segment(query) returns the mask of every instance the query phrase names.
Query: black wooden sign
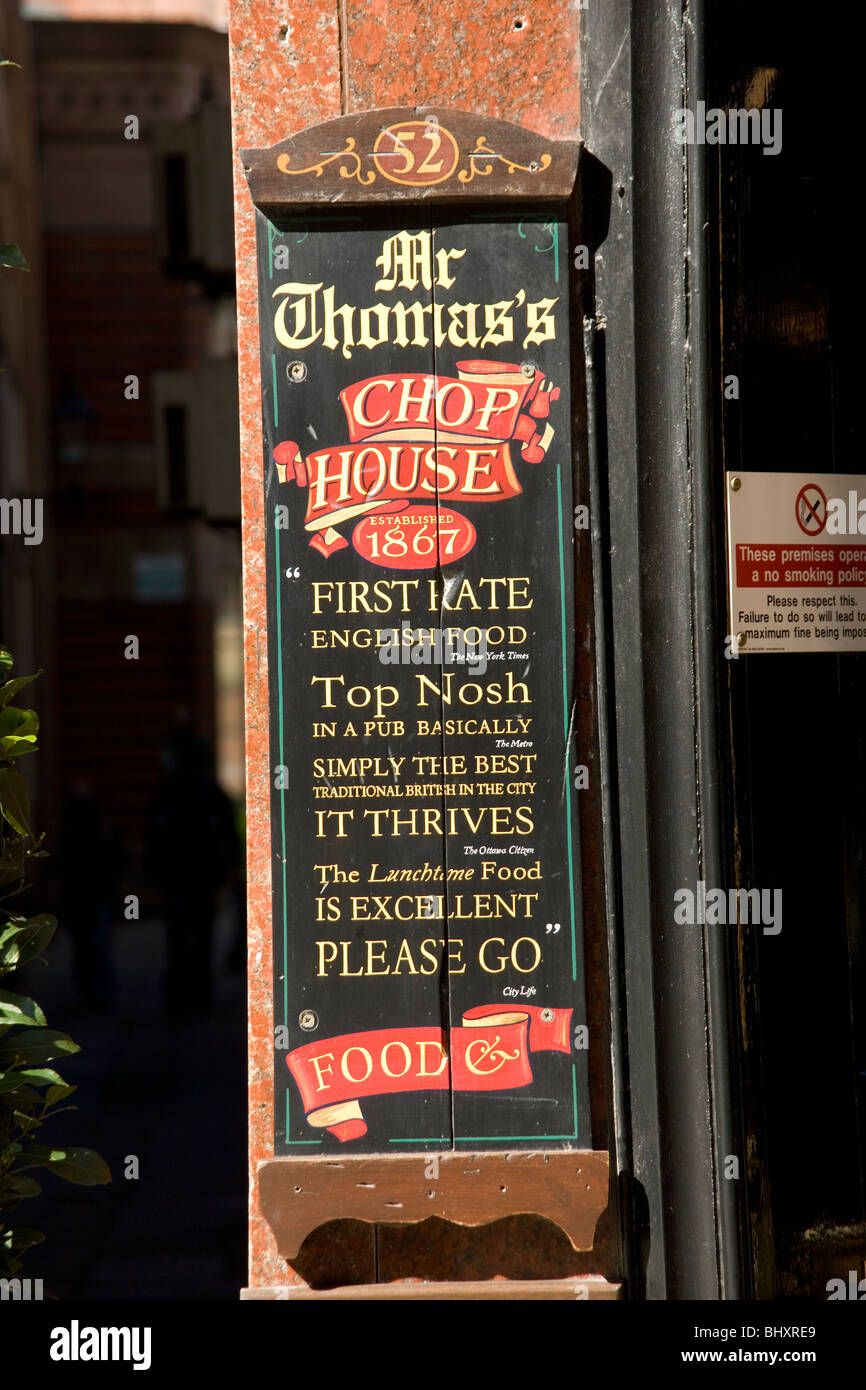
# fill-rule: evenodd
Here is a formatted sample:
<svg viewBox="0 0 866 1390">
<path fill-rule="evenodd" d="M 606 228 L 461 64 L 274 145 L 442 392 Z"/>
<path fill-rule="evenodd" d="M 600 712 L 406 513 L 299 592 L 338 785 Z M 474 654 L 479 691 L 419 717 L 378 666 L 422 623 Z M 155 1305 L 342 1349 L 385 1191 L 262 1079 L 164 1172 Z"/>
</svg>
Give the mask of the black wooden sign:
<svg viewBox="0 0 866 1390">
<path fill-rule="evenodd" d="M 269 657 L 273 783 L 272 847 L 274 919 L 275 1153 L 435 1151 L 439 1147 L 590 1148 L 578 829 L 580 773 L 572 731 L 574 611 L 570 367 L 569 235 L 564 206 L 471 200 L 458 203 L 330 204 L 258 211 Z M 410 178 L 475 171 L 443 118 L 380 127 L 378 149 L 356 142 L 357 168 L 344 155 L 347 180 Z M 320 176 L 283 155 L 285 178 Z M 335 180 L 333 149 L 318 152 Z"/>
</svg>

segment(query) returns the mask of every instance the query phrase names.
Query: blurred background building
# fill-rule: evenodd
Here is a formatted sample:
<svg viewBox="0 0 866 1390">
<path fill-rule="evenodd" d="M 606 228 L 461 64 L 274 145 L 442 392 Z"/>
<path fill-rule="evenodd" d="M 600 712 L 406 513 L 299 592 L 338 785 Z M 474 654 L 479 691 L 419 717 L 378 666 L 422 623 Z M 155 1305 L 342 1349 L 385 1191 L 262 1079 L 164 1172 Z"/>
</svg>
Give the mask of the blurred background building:
<svg viewBox="0 0 866 1390">
<path fill-rule="evenodd" d="M 131 1151 L 120 1093 L 170 1111 L 173 1085 L 152 1045 L 164 1046 L 165 884 L 153 868 L 154 829 L 158 838 L 182 831 L 163 810 L 182 747 L 196 747 L 198 763 L 231 800 L 239 837 L 243 823 L 243 683 L 240 588 L 240 520 L 230 124 L 226 5 L 212 0 L 101 0 L 27 4 L 1 0 L 0 55 L 20 65 L 0 68 L 0 241 L 19 244 L 31 269 L 0 272 L 0 496 L 43 500 L 44 534 L 40 545 L 12 533 L 0 536 L 0 637 L 14 654 L 17 674 L 45 671 L 30 694 L 42 724 L 39 754 L 20 765 L 32 784 L 35 823 L 51 855 L 38 875 L 33 901 L 59 912 L 62 927 L 35 990 L 55 1026 L 68 1027 L 86 1051 L 67 1070 L 81 1087 L 82 1118 L 62 1117 L 79 1142 L 102 1148 L 116 1175 L 112 1192 L 55 1194 L 59 1207 L 43 1226 L 60 1232 L 97 1221 L 88 1262 L 56 1248 L 51 1263 L 60 1293 L 106 1292 L 99 1258 L 126 1247 L 131 1285 L 117 1268 L 107 1283 L 148 1296 L 197 1296 L 178 1265 L 147 1266 L 185 1243 L 177 1231 L 157 1253 L 126 1244 L 115 1204 L 126 1201 L 117 1145 Z M 215 995 L 216 1023 L 172 1021 L 177 1063 L 213 1028 L 236 1066 L 233 1129 L 211 1174 L 217 1203 L 230 1190 L 242 1196 L 231 1241 L 219 1223 L 223 1263 L 195 1266 L 200 1297 L 220 1290 L 218 1269 L 234 1250 L 239 1262 L 225 1289 L 243 1281 L 243 999 L 238 948 L 243 919 L 240 845 L 215 905 L 214 953 L 226 986 Z M 154 1185 L 141 1181 L 131 1238 L 153 1228 Z M 171 1164 L 200 1127 L 193 1100 L 173 1136 Z M 103 923 L 76 920 L 75 901 L 91 894 Z M 137 1049 L 129 1037 L 143 1023 L 162 1040 Z M 189 1153 L 190 1202 L 205 1193 Z M 239 1157 L 238 1174 L 226 1175 L 231 1153 Z M 136 1131 L 146 1149 L 148 1124 Z M 192 1207 L 191 1229 L 204 1220 Z"/>
<path fill-rule="evenodd" d="M 116 22 L 93 23 L 89 6 L 61 7 L 35 7 L 27 66 L 33 98 L 30 200 L 41 247 L 36 253 L 29 303 L 41 299 L 40 323 L 20 326 L 35 339 L 44 366 L 34 391 L 25 371 L 17 374 L 28 420 L 33 418 L 28 477 L 43 480 L 47 548 L 32 560 L 52 598 L 31 658 L 47 669 L 41 699 L 57 702 L 48 717 L 44 765 L 55 739 L 59 777 L 45 778 L 41 823 L 50 829 L 60 811 L 53 793 L 85 778 L 136 854 L 168 732 L 181 719 L 216 746 L 219 774 L 232 795 L 242 794 L 242 674 L 239 639 L 239 513 L 228 84 L 225 36 L 186 24 L 130 23 L 135 7 L 114 6 Z M 94 712 L 114 707 L 119 717 L 102 719 L 95 738 Z M 125 655 L 128 636 L 138 637 L 138 658 Z M 107 22 L 111 6 L 92 7 Z M 167 17 L 170 5 L 145 9 Z"/>
</svg>

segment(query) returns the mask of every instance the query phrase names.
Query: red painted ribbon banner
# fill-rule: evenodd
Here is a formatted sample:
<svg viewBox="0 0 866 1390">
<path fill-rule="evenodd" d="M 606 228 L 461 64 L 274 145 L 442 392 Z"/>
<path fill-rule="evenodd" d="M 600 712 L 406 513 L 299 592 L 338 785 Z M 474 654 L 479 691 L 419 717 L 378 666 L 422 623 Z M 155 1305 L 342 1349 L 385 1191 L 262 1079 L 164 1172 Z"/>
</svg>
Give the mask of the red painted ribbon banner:
<svg viewBox="0 0 866 1390">
<path fill-rule="evenodd" d="M 520 443 L 522 459 L 534 465 L 543 460 L 555 432 L 546 422 L 551 404 L 561 394 L 539 371 L 511 363 L 481 360 L 459 362 L 457 378 L 411 373 L 389 373 L 359 381 L 339 392 L 348 425 L 349 444 L 318 449 L 303 457 L 296 441 L 284 441 L 273 449 L 279 482 L 291 480 L 308 489 L 305 528 L 314 534 L 309 544 L 327 556 L 349 544 L 335 528 L 342 522 L 369 514 L 393 514 L 405 509 L 410 501 L 487 502 L 511 498 L 522 492 L 510 454 L 510 441 Z"/>
<path fill-rule="evenodd" d="M 343 1035 L 299 1046 L 285 1059 L 300 1092 L 309 1125 L 327 1129 L 342 1142 L 361 1137 L 367 1130 L 359 1102 L 361 1097 L 419 1090 L 502 1091 L 530 1085 L 533 1077 L 529 1053 L 543 1051 L 571 1053 L 570 1030 L 572 1010 L 525 1006 L 507 1011 L 496 1005 L 476 1007 L 464 1012 L 462 1025 L 451 1029 L 448 1039 L 441 1028 L 424 1026 L 390 1028 Z"/>
</svg>

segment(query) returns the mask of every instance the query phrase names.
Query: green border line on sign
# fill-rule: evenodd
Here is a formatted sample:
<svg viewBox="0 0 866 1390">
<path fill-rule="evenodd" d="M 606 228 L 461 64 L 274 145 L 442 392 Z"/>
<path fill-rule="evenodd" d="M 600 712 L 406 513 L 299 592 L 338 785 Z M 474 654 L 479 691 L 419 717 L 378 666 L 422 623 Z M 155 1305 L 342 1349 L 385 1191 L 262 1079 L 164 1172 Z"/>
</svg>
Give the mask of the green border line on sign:
<svg viewBox="0 0 866 1390">
<path fill-rule="evenodd" d="M 389 1143 L 412 1143 L 421 1145 L 445 1143 L 449 1145 L 452 1141 L 451 1136 L 446 1137 L 426 1138 L 390 1138 Z"/>
<path fill-rule="evenodd" d="M 561 465 L 557 464 L 557 491 L 560 577 L 562 664 L 563 710 L 565 750 L 566 835 L 568 855 L 572 958 L 572 979 L 577 981 L 577 956 L 572 835 L 570 740 L 568 700 L 568 674 L 566 660 L 565 586 L 565 567 L 564 562 Z"/>
<path fill-rule="evenodd" d="M 284 766 L 284 704 L 282 658 L 282 639 L 279 529 L 275 510 L 274 519 L 276 584 L 277 647 L 278 651 L 277 672 L 279 738 L 279 763 Z M 281 793 L 280 800 L 282 882 L 283 945 L 283 1022 L 288 1027 L 287 874 L 285 799 Z M 323 1143 L 321 1139 L 310 1139 L 294 1140 L 289 1137 L 290 1127 L 290 1088 L 287 1087 L 285 1095 L 285 1142 L 290 1145 L 314 1145 Z"/>
<path fill-rule="evenodd" d="M 568 860 L 572 965 L 572 980 L 577 981 L 576 908 L 575 904 L 570 732 L 568 689 L 565 562 L 563 532 L 562 471 L 557 463 L 557 502 L 560 590 L 563 721 L 565 748 L 565 811 Z M 570 1134 L 471 1136 L 392 1138 L 388 1142 L 424 1145 L 521 1141 L 542 1143 L 553 1140 L 576 1140 L 578 1136 L 577 1071 L 573 1062 L 572 1089 L 574 1129 Z M 279 528 L 275 512 L 274 520 L 275 540 L 279 746 L 279 765 L 284 766 L 284 705 L 282 647 L 282 596 Z M 283 934 L 283 1015 L 286 1026 L 288 1022 L 288 976 L 287 869 L 285 801 L 280 795 Z M 289 1145 L 320 1145 L 321 1139 L 290 1139 L 290 1086 L 285 1092 L 285 1142 Z M 274 428 L 278 428 L 279 414 L 277 391 L 276 354 L 272 353 L 272 403 Z M 559 228 L 546 225 L 553 233 L 553 243 L 555 280 L 559 278 Z M 268 223 L 269 277 L 273 279 L 273 239 L 275 228 Z"/>
</svg>

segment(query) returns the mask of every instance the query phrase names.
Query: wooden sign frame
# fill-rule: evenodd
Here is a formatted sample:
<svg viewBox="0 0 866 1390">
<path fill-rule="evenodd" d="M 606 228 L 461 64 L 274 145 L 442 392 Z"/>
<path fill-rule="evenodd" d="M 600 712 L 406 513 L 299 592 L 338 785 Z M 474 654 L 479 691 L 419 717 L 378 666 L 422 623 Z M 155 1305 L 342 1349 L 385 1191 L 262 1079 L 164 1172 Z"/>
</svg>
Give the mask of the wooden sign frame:
<svg viewBox="0 0 866 1390">
<path fill-rule="evenodd" d="M 426 204 L 436 205 L 444 217 L 465 215 L 485 215 L 495 220 L 497 215 L 507 223 L 513 222 L 520 237 L 525 238 L 524 226 L 529 226 L 532 235 L 534 225 L 552 228 L 549 246 L 536 243 L 535 251 L 550 250 L 557 259 L 557 280 L 559 276 L 560 241 L 557 226 L 574 229 L 577 224 L 576 196 L 580 146 L 578 142 L 552 142 L 511 123 L 435 107 L 419 108 L 393 108 L 341 117 L 306 130 L 281 142 L 268 150 L 246 150 L 241 153 L 253 200 L 262 217 L 271 226 L 271 232 L 264 231 L 260 240 L 260 261 L 268 256 L 273 265 L 273 228 L 299 228 L 299 217 L 315 217 L 317 226 L 323 225 L 323 219 L 344 217 L 346 228 L 362 226 L 356 218 L 347 217 L 346 210 L 362 211 L 364 227 L 380 228 L 379 240 L 382 246 L 381 270 L 384 284 L 387 271 L 385 249 L 389 241 L 396 242 L 399 236 L 420 244 L 421 233 L 393 232 L 400 222 L 387 219 L 397 211 L 405 220 Z M 276 1151 L 274 1158 L 265 1160 L 258 1167 L 258 1202 L 275 1236 L 279 1252 L 291 1269 L 291 1262 L 296 1259 L 305 1237 L 325 1222 L 338 1218 L 362 1220 L 372 1223 L 418 1222 L 434 1215 L 462 1224 L 475 1225 L 494 1221 L 504 1215 L 531 1214 L 552 1220 L 564 1231 L 575 1250 L 587 1250 L 592 1248 L 597 1222 L 608 1203 L 609 1165 L 607 1152 L 595 1152 L 590 1148 L 577 1146 L 582 1143 L 589 1103 L 585 1082 L 586 1078 L 585 1059 L 579 1058 L 583 1079 L 580 1099 L 574 1082 L 574 1133 L 557 1133 L 547 1142 L 549 1130 L 545 1130 L 542 1123 L 532 1147 L 515 1147 L 504 1139 L 499 1143 L 500 1152 L 478 1151 L 470 1146 L 470 1139 L 458 1141 L 455 1129 L 453 1146 L 445 1151 L 435 1149 L 436 1139 L 428 1143 L 421 1138 L 412 1152 L 380 1152 L 374 1145 L 372 1152 L 322 1150 L 316 1157 L 299 1156 L 290 1145 L 320 1143 L 317 1139 L 290 1137 L 299 1134 L 303 1119 L 300 1114 L 291 1122 L 296 1128 L 290 1129 L 288 1090 L 286 1102 L 285 1152 Z M 461 434 L 452 432 L 448 437 L 461 440 L 452 447 L 452 459 L 463 449 L 469 452 L 471 473 L 461 476 L 459 497 L 471 491 L 467 481 L 470 476 L 477 482 L 480 476 L 493 481 L 498 461 L 502 460 L 502 496 L 512 497 L 523 490 L 510 468 L 509 445 L 521 448 L 523 459 L 535 463 L 542 461 L 553 432 L 545 422 L 558 393 L 550 385 L 541 367 L 528 360 L 518 363 L 489 362 L 489 356 L 482 360 L 471 359 L 460 362 L 459 377 L 438 376 L 438 368 L 434 365 L 432 378 L 433 382 L 446 381 L 468 413 L 480 406 L 480 414 L 468 416 L 468 422 L 461 420 L 466 430 Z M 441 1105 L 437 1081 L 427 1080 L 435 1069 L 430 1062 L 430 1029 L 424 1027 L 410 1028 L 404 1023 L 401 1029 L 384 1029 L 365 1031 L 354 1019 L 349 1026 L 354 1030 L 339 1038 L 331 1036 L 321 1043 L 298 1044 L 297 1036 L 292 1038 L 290 1053 L 276 1056 L 277 1076 L 286 1079 L 279 1067 L 287 1061 L 295 1084 L 300 1092 L 308 1126 L 319 1126 L 310 1133 L 334 1136 L 341 1144 L 364 1143 L 368 1122 L 367 1109 L 376 1104 L 374 1098 L 359 1105 L 360 1096 L 378 1096 L 374 1075 L 366 1090 L 357 1083 L 366 1079 L 353 1070 L 353 1065 L 373 1070 L 374 1038 L 381 1049 L 379 1064 L 389 1078 L 402 1058 L 410 1056 L 410 1044 L 419 1048 L 421 1081 L 412 1073 L 417 1087 L 430 1086 L 430 1092 L 423 1095 L 420 1101 L 435 1112 Z M 572 1054 L 572 1047 L 585 1048 L 587 1043 L 578 1036 L 587 1029 L 581 1023 L 573 1029 L 572 1008 L 526 1004 L 517 998 L 512 1006 L 500 1005 L 498 1013 L 478 1007 L 466 1009 L 461 1005 L 459 1016 L 451 1021 L 449 1038 L 468 1037 L 471 1041 L 462 1045 L 469 1060 L 468 1070 L 474 1074 L 464 1084 L 470 1089 L 480 1086 L 483 1091 L 485 1083 L 477 1080 L 485 1068 L 472 1064 L 486 1058 L 496 1058 L 496 1067 L 511 1065 L 525 1069 L 509 1083 L 512 1087 L 527 1088 L 527 1076 L 531 1076 L 533 1063 L 543 1070 L 541 1055 L 547 1050 Z M 307 532 L 312 534 L 310 545 L 326 560 L 348 545 L 340 530 L 340 525 L 366 515 L 369 510 L 363 503 L 363 497 L 373 495 L 377 486 L 363 481 L 367 476 L 363 470 L 353 478 L 362 477 L 362 501 L 340 494 L 340 505 L 335 505 L 327 491 L 330 485 L 322 481 L 318 494 L 310 487 L 306 525 Z M 546 1293 L 526 1294 L 526 1283 L 498 1281 L 486 1292 L 468 1284 L 462 1294 L 458 1286 L 446 1294 L 437 1283 L 422 1286 L 427 1292 L 422 1294 L 417 1286 L 412 1287 L 412 1296 L 449 1297 L 520 1297 L 533 1296 L 552 1297 L 607 1298 L 616 1296 L 617 1288 L 599 1279 L 572 1279 L 560 1281 L 558 1293 L 551 1286 Z M 280 486 L 289 480 L 305 485 L 311 482 L 311 468 L 320 467 L 320 479 L 327 480 L 328 452 L 303 456 L 310 443 L 282 442 L 273 448 L 273 439 L 265 457 L 266 483 L 268 502 L 285 493 L 272 486 L 275 472 Z M 567 678 L 562 680 L 566 721 L 562 800 L 568 802 L 568 881 L 571 893 L 571 953 L 573 961 L 572 976 L 576 981 L 580 970 L 580 987 L 583 988 L 580 919 L 580 904 L 575 917 L 575 874 L 579 889 L 579 865 L 576 871 L 571 868 L 572 782 L 579 787 L 578 775 L 568 720 Z M 294 314 L 293 319 L 283 318 L 281 327 L 283 343 L 300 345 L 319 337 L 321 330 L 317 325 L 314 293 L 319 291 L 323 282 L 301 282 L 292 280 L 290 269 L 286 284 L 277 288 L 286 291 L 282 309 Z M 366 428 L 356 437 L 362 441 L 382 438 L 367 426 L 385 419 L 388 410 L 375 417 L 362 406 L 355 408 L 352 403 L 377 401 L 379 407 L 396 382 L 406 383 L 409 366 L 403 366 L 404 375 L 393 379 L 383 374 L 383 368 L 379 365 L 379 375 L 342 385 L 339 393 L 351 428 L 361 422 Z M 573 611 L 573 577 L 566 587 L 562 537 L 572 513 L 571 479 L 572 461 L 566 452 L 565 469 L 560 469 L 558 500 L 558 521 L 551 535 L 551 546 L 557 533 L 559 538 L 561 596 L 562 656 L 563 670 L 568 658 L 574 634 L 566 631 L 566 614 Z M 499 455 L 491 448 L 483 450 L 469 445 L 479 437 L 470 433 L 474 429 L 481 430 L 489 424 L 491 403 L 499 400 L 488 384 L 491 379 L 507 384 L 500 396 L 504 401 L 506 392 L 510 392 L 515 404 L 509 423 L 510 434 L 506 435 L 504 443 L 497 444 Z M 352 956 L 353 939 L 338 941 L 326 937 L 316 942 L 318 950 L 317 967 L 319 976 L 326 977 L 331 970 L 338 975 L 364 975 L 364 965 Z M 539 945 L 536 959 L 532 937 L 524 936 L 514 941 L 511 956 L 512 974 L 516 981 L 540 966 L 541 950 Z M 362 520 L 355 530 L 353 541 L 356 551 L 373 564 L 385 565 L 378 551 L 383 542 L 382 535 Z M 411 515 L 413 509 L 402 504 L 405 527 L 391 542 L 392 546 L 405 545 L 407 537 L 417 549 L 416 559 L 419 566 L 427 540 L 423 518 L 416 522 Z M 384 961 L 396 958 L 386 938 L 369 944 L 362 927 L 354 934 L 366 941 L 368 974 L 387 974 Z M 551 300 L 537 300 L 529 303 L 535 318 L 527 307 L 528 318 L 523 327 L 529 326 L 522 341 L 542 342 L 547 331 L 538 326 L 551 311 L 537 306 L 550 304 Z M 448 1058 L 443 1045 L 441 1067 L 449 1066 L 447 1095 L 453 1124 L 457 1079 L 458 1052 L 456 1043 L 453 1054 Z M 435 263 L 435 273 L 442 284 L 454 284 L 454 267 L 448 257 L 463 258 L 465 249 L 449 251 L 445 248 L 437 253 L 446 259 Z M 284 1289 L 250 1292 L 249 1297 L 306 1297 L 321 1296 L 297 1284 L 287 1283 Z M 326 697 L 323 707 L 330 713 L 336 702 L 331 696 L 339 691 L 340 676 L 318 676 L 310 678 L 306 674 L 304 680 L 323 683 Z M 267 401 L 269 391 L 275 424 L 278 416 L 278 399 L 277 370 L 274 362 L 272 383 L 268 378 L 263 357 L 263 392 Z M 298 998 L 293 995 L 292 1006 L 301 1028 L 316 1031 L 319 1021 L 316 1009 L 304 1006 L 298 1014 Z M 446 475 L 437 465 L 436 480 L 436 552 L 441 568 L 444 558 L 440 517 L 439 479 Z M 290 380 L 304 381 L 307 373 L 303 353 L 299 348 L 297 357 L 285 367 Z M 418 959 L 405 937 L 396 960 L 403 960 L 405 968 L 418 975 Z M 454 307 L 467 313 L 462 328 L 469 352 L 478 340 L 477 332 L 470 340 L 470 311 L 480 310 L 481 306 L 460 304 Z M 275 806 L 283 821 L 283 853 L 277 846 L 272 862 L 286 864 L 285 819 L 278 788 Z M 289 946 L 285 944 L 278 964 L 279 980 L 285 982 L 295 958 L 289 955 Z M 475 544 L 476 527 L 469 523 L 455 543 L 467 548 L 460 553 L 465 554 Z M 345 886 L 346 874 L 331 879 L 325 871 L 319 886 L 319 897 L 336 886 Z M 325 604 L 333 585 L 328 583 L 322 570 L 322 579 L 316 590 L 316 601 Z M 343 913 L 339 893 L 325 899 L 326 906 L 318 912 Z M 350 357 L 358 347 L 349 329 L 349 337 L 344 336 L 342 343 L 342 358 Z M 343 1296 L 372 1297 L 387 1296 L 365 1286 L 363 1290 L 345 1289 Z M 277 586 L 281 583 L 280 552 L 277 547 L 275 561 L 271 566 Z M 346 465 L 351 456 L 351 466 L 356 467 L 358 450 L 353 451 L 347 446 L 340 455 Z M 504 1104 L 514 1105 L 514 1094 L 503 1090 L 498 1113 L 501 1119 Z M 286 755 L 281 741 L 278 747 L 274 745 L 276 766 L 285 771 L 282 760 Z M 508 690 L 529 689 L 513 678 L 508 670 Z M 269 592 L 269 608 L 275 603 L 279 610 L 284 601 L 278 588 L 275 599 Z M 324 816 L 338 813 L 319 810 L 319 835 L 323 834 Z M 489 905 L 486 898 L 476 894 L 474 898 L 475 910 L 479 911 L 479 903 L 483 901 L 485 913 Z M 454 754 L 455 766 L 465 769 L 468 765 L 462 754 Z M 495 812 L 501 812 L 500 821 L 505 821 L 505 808 L 497 807 L 491 814 L 491 824 L 497 824 Z M 514 902 L 504 900 L 504 915 L 513 915 Z M 386 446 L 377 454 L 371 443 L 364 452 L 380 459 Z M 528 294 L 521 288 L 515 304 L 524 305 Z M 548 933 L 560 931 L 561 923 L 547 923 Z M 466 967 L 459 950 L 457 972 L 461 974 Z M 525 894 L 527 913 L 530 896 L 547 902 L 541 894 Z M 521 941 L 525 943 L 523 959 L 514 955 Z M 451 944 L 443 939 L 443 950 L 450 961 Z M 562 432 L 567 438 L 573 422 L 569 417 Z M 344 1001 L 352 998 L 346 992 L 348 985 L 340 981 Z M 267 301 L 264 289 L 260 290 L 260 301 L 263 312 Z M 411 387 L 405 387 L 404 392 L 407 402 L 413 401 Z M 570 280 L 570 262 L 562 268 L 566 281 Z M 548 802 L 553 795 L 553 783 L 532 785 L 547 785 Z M 282 889 L 284 909 L 289 895 L 285 883 Z M 313 728 L 330 729 L 337 726 L 323 722 Z M 389 1285 L 390 1297 L 405 1296 Z M 525 588 L 508 592 L 527 598 Z M 398 1083 L 385 1089 L 397 1091 L 407 1089 Z M 351 898 L 353 905 L 367 900 L 359 895 Z M 316 515 L 317 500 L 322 503 L 322 518 Z M 536 989 L 521 988 L 520 993 L 531 996 Z M 578 1109 L 583 1116 L 583 1128 L 579 1134 Z M 280 645 L 276 665 L 281 666 L 283 649 Z M 500 784 L 476 782 L 474 786 L 492 787 Z M 297 1092 L 290 1087 L 293 1102 L 297 1110 Z M 443 776 L 447 776 L 447 759 L 442 757 Z M 539 589 L 537 599 L 546 601 L 546 592 Z M 396 766 L 391 745 L 387 744 L 390 760 Z M 368 340 L 361 339 L 365 346 L 375 344 L 368 332 Z M 505 936 L 493 936 L 491 940 L 507 943 Z M 478 460 L 483 452 L 487 456 L 483 469 Z M 445 747 L 445 722 L 442 721 L 442 747 Z M 398 573 L 410 573 L 409 566 L 398 567 Z M 420 1102 L 416 1109 L 418 1116 L 426 1114 Z M 426 274 L 434 274 L 432 256 Z M 273 554 L 274 539 L 270 536 L 267 542 Z M 486 370 L 496 372 L 495 378 L 484 376 Z M 316 439 L 316 428 L 310 423 L 310 434 Z M 358 883 L 359 873 L 354 869 L 353 885 Z M 451 1010 L 450 986 L 444 986 L 449 997 L 448 1006 Z M 353 375 L 360 378 L 363 369 L 359 366 Z M 362 596 L 363 604 L 368 604 L 366 587 Z M 481 960 L 481 968 L 487 972 L 490 966 Z M 344 822 L 339 820 L 339 834 L 343 834 Z M 356 1055 L 354 1065 L 348 1062 L 352 1052 Z M 441 603 L 441 592 L 436 590 L 436 602 Z M 404 337 L 407 310 L 403 309 Z M 495 306 L 489 305 L 493 318 L 495 323 Z M 570 324 L 562 330 L 566 337 L 570 331 Z M 526 379 L 521 385 L 518 375 L 520 371 Z M 570 308 L 569 315 L 576 318 L 576 309 Z M 414 454 L 417 475 L 419 455 Z M 404 410 L 411 413 L 413 405 L 406 405 Z M 342 1068 L 343 1081 L 335 1074 Z M 338 356 L 340 345 L 335 341 L 334 347 Z M 431 757 L 429 761 L 431 773 L 435 760 Z M 516 983 L 511 995 L 519 995 Z M 423 495 L 417 488 L 412 498 Z M 385 568 L 379 568 L 379 577 L 386 573 Z M 431 819 L 431 824 L 442 825 L 441 821 Z M 489 1142 L 495 1142 L 499 1134 L 491 1136 Z M 356 909 L 354 905 L 351 913 L 354 923 Z M 381 630 L 378 630 L 377 642 L 381 643 Z M 315 807 L 311 807 L 309 815 L 316 815 Z M 540 213 L 548 220 L 543 223 L 539 219 Z M 464 341 L 455 335 L 451 342 Z M 493 342 L 497 341 L 495 335 L 487 333 Z M 532 740 L 526 740 L 524 745 L 532 747 Z M 407 273 L 414 274 L 412 262 Z M 381 822 L 375 821 L 377 835 Z M 333 866 L 322 865 L 323 872 Z M 336 322 L 331 308 L 331 323 Z M 563 522 L 563 497 L 566 509 Z M 328 917 L 321 915 L 318 920 L 326 921 Z M 466 848 L 467 855 L 477 851 Z M 522 1135 L 522 1139 L 530 1139 L 532 1135 Z M 548 905 L 547 910 L 553 916 L 553 909 Z M 494 480 L 486 490 L 493 490 Z M 412 247 L 413 257 L 419 248 Z M 280 1141 L 278 1129 L 275 1145 Z M 432 896 L 428 900 L 435 903 L 437 899 Z M 383 535 L 396 535 L 393 530 Z M 303 240 L 304 232 L 295 241 Z M 419 332 L 416 319 L 416 340 Z M 548 985 L 553 977 L 547 974 Z M 551 674 L 555 668 L 555 662 L 550 668 Z M 585 1008 L 580 1017 L 586 1018 Z M 404 601 L 408 591 L 403 589 Z M 532 770 L 528 761 L 526 771 Z M 344 330 L 348 321 L 343 318 Z M 419 909 L 420 916 L 428 915 Z M 418 277 L 424 273 L 419 267 Z M 304 303 L 304 294 L 310 297 Z M 445 936 L 450 935 L 446 925 Z M 382 1017 L 379 1022 L 390 1021 Z M 396 1049 L 389 1054 L 387 1048 Z M 446 418 L 447 425 L 454 423 Z M 330 1051 L 321 1050 L 327 1045 Z M 286 573 L 292 573 L 291 565 Z M 319 1103 L 319 1091 L 323 1103 Z M 551 839 L 551 844 L 560 843 Z"/>
</svg>

